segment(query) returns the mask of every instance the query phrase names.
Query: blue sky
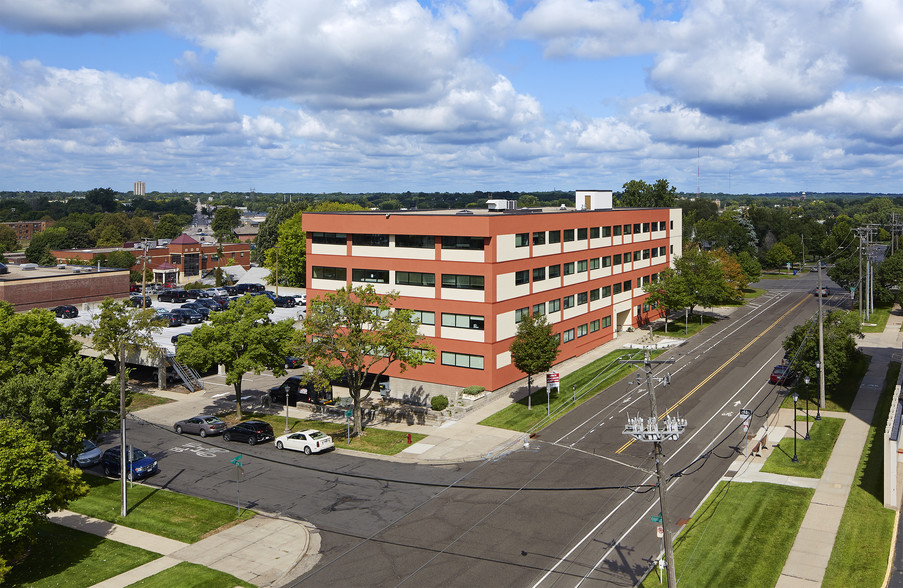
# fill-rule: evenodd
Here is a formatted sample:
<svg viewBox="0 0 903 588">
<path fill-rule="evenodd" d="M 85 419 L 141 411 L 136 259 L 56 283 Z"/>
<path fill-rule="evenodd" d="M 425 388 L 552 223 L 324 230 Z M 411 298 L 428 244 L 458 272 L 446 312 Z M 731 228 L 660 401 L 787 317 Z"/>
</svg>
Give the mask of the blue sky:
<svg viewBox="0 0 903 588">
<path fill-rule="evenodd" d="M 619 189 L 628 180 L 665 178 L 682 192 L 701 190 L 709 192 L 903 192 L 903 28 L 903 7 L 898 0 L 796 1 L 471 0 L 418 2 L 411 0 L 43 0 L 0 0 L 0 190 L 130 189 L 133 181 L 144 180 L 149 190 L 319 192 Z"/>
</svg>

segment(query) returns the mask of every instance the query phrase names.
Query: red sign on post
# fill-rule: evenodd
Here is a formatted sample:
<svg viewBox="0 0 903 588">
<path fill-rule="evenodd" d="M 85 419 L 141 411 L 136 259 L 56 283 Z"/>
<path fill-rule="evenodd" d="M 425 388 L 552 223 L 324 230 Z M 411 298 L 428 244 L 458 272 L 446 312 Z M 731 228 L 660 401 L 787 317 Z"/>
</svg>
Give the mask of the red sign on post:
<svg viewBox="0 0 903 588">
<path fill-rule="evenodd" d="M 550 372 L 546 374 L 547 384 L 558 383 L 559 381 L 560 376 L 558 372 Z"/>
</svg>

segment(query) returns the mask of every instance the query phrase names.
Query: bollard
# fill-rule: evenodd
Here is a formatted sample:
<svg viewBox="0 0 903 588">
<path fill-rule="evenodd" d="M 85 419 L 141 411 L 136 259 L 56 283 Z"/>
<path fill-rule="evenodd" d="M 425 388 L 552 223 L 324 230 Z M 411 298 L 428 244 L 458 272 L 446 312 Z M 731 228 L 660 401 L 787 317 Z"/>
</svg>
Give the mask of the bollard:
<svg viewBox="0 0 903 588">
<path fill-rule="evenodd" d="M 407 443 L 410 444 L 411 444 L 412 440 L 411 433 L 408 433 L 407 436 Z"/>
</svg>

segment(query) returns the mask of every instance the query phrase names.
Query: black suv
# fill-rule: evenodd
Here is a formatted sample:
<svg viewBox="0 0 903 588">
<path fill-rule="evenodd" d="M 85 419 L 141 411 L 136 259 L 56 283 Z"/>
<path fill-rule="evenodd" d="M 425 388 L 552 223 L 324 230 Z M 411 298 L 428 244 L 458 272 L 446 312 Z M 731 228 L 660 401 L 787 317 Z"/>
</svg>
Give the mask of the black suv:
<svg viewBox="0 0 903 588">
<path fill-rule="evenodd" d="M 168 302 L 183 303 L 188 302 L 189 298 L 187 291 L 180 289 L 165 289 L 158 296 L 158 302 Z"/>
<path fill-rule="evenodd" d="M 254 445 L 259 442 L 263 442 L 274 439 L 274 435 L 272 426 L 264 421 L 254 420 L 239 423 L 225 430 L 222 436 L 225 441 L 244 441 L 251 445 Z"/>
<path fill-rule="evenodd" d="M 57 318 L 74 318 L 78 316 L 78 311 L 76 307 L 71 305 L 61 305 L 51 309 L 55 314 Z"/>
<path fill-rule="evenodd" d="M 291 376 L 280 385 L 269 389 L 267 394 L 262 401 L 266 404 L 277 404 L 284 405 L 287 401 L 290 406 L 297 406 L 298 402 L 322 405 L 334 403 L 332 389 L 318 390 L 313 386 L 303 382 L 299 376 Z"/>
<path fill-rule="evenodd" d="M 265 287 L 261 284 L 253 283 L 245 283 L 241 284 L 238 284 L 235 286 L 236 294 L 240 296 L 246 293 L 251 293 L 251 294 L 265 291 Z"/>
</svg>

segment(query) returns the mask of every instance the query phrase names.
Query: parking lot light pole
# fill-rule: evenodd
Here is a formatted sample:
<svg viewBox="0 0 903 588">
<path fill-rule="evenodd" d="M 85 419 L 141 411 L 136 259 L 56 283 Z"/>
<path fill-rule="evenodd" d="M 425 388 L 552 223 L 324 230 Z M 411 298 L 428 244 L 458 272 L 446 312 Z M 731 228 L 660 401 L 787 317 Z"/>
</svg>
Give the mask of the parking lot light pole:
<svg viewBox="0 0 903 588">
<path fill-rule="evenodd" d="M 796 392 L 792 392 L 792 397 L 794 404 L 794 455 L 791 461 L 794 463 L 798 463 L 797 448 L 797 426 L 796 422 L 797 408 L 797 403 L 799 396 Z"/>
<path fill-rule="evenodd" d="M 804 378 L 804 380 L 806 387 L 806 434 L 804 438 L 806 440 L 810 440 L 809 427 L 809 402 L 810 404 L 809 389 L 810 378 L 807 374 Z"/>
</svg>

